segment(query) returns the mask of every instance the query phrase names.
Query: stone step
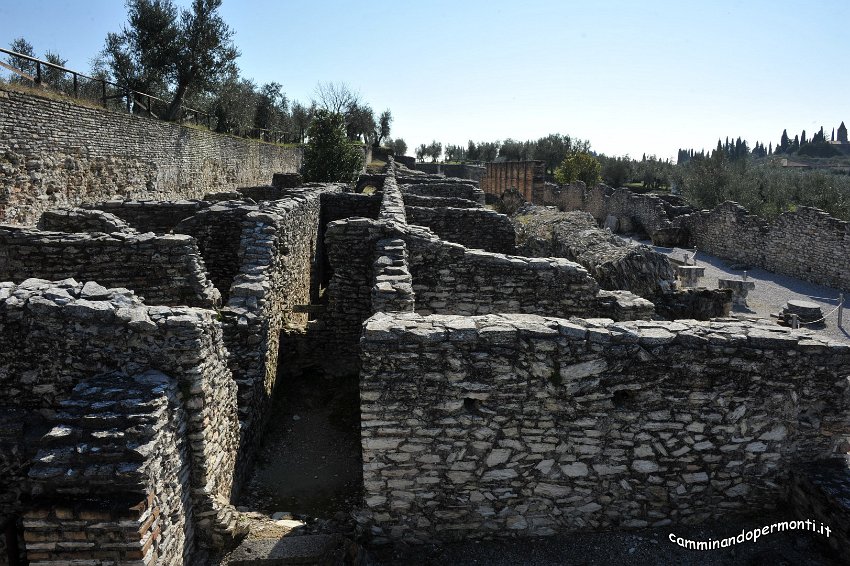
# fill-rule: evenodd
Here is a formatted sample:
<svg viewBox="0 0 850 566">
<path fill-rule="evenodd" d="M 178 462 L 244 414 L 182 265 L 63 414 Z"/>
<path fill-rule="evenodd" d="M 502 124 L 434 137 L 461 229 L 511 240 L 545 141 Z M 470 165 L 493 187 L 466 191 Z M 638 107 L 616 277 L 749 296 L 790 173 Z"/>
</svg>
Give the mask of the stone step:
<svg viewBox="0 0 850 566">
<path fill-rule="evenodd" d="M 332 566 L 340 563 L 345 553 L 345 540 L 340 534 L 318 534 L 314 535 L 290 535 L 275 539 L 246 539 L 230 555 L 225 563 L 229 566 L 287 566 L 291 565 Z"/>
</svg>

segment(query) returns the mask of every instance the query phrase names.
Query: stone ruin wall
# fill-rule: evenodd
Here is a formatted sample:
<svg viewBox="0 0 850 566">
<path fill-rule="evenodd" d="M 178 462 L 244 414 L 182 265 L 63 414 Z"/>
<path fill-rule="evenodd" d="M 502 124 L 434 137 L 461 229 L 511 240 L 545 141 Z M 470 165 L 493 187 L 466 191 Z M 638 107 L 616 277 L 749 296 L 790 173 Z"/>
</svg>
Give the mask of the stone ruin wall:
<svg viewBox="0 0 850 566">
<path fill-rule="evenodd" d="M 174 233 L 191 236 L 195 241 L 204 260 L 207 276 L 222 296 L 222 304 L 227 304 L 230 294 L 230 288 L 241 266 L 242 236 L 246 217 L 253 212 L 259 211 L 261 207 L 238 201 L 220 201 L 212 206 L 202 209 L 198 213 L 186 218 L 174 227 Z"/>
<path fill-rule="evenodd" d="M 415 163 L 413 167 L 407 166 L 413 169 L 430 174 L 439 175 L 441 174 L 447 177 L 452 177 L 472 180 L 478 182 L 485 176 L 486 168 L 480 165 L 462 164 L 426 163 Z"/>
<path fill-rule="evenodd" d="M 240 481 L 261 438 L 278 373 L 280 336 L 284 329 L 305 329 L 309 314 L 297 311 L 296 306 L 311 304 L 316 288 L 315 273 L 321 260 L 318 243 L 323 188 L 303 189 L 299 196 L 271 202 L 244 217 L 240 241 L 240 267 L 230 288 L 230 299 L 221 312 L 229 358 L 229 365 L 239 389 L 239 412 L 242 435 L 238 477 Z M 327 190 L 338 190 L 332 186 Z"/>
<path fill-rule="evenodd" d="M 389 238 L 379 222 L 351 218 L 328 229 L 332 238 L 344 229 L 353 242 L 376 241 L 371 308 L 360 339 L 362 443 L 366 514 L 376 536 L 416 543 L 506 535 L 511 536 L 547 535 L 559 532 L 693 523 L 755 509 L 770 509 L 789 495 L 791 470 L 802 463 L 841 455 L 850 445 L 850 421 L 844 408 L 850 396 L 850 346 L 822 340 L 813 334 L 747 322 L 643 321 L 616 323 L 605 319 L 550 318 L 565 307 L 546 303 L 536 314 L 506 314 L 530 312 L 488 296 L 488 307 L 479 312 L 475 299 L 465 302 L 467 291 L 485 295 L 505 281 L 489 271 L 494 262 L 511 261 L 519 273 L 538 268 L 537 284 L 546 277 L 552 258 L 520 258 L 480 252 L 434 238 L 429 230 L 396 222 Z M 561 294 L 578 300 L 589 293 L 563 288 Z M 605 298 L 604 291 L 596 293 L 596 313 Z M 437 304 L 428 297 L 446 293 Z M 485 264 L 473 264 L 479 252 Z"/>
<path fill-rule="evenodd" d="M 43 210 L 108 199 L 115 195 L 149 199 L 202 198 L 204 194 L 267 182 L 275 172 L 296 172 L 301 166 L 302 150 L 223 135 L 149 118 L 0 89 L 0 222 L 33 226 Z"/>
<path fill-rule="evenodd" d="M 204 263 L 195 241 L 186 235 L 122 234 L 45 232 L 23 228 L 0 228 L 0 281 L 21 282 L 29 278 L 56 280 L 72 278 L 82 281 L 94 281 L 108 287 L 122 287 L 134 290 L 150 305 L 185 305 L 211 308 L 221 303 L 220 294 L 207 278 Z"/>
<path fill-rule="evenodd" d="M 850 292 L 850 223 L 835 218 L 820 210 L 806 207 L 779 215 L 775 220 L 770 221 L 751 215 L 741 206 L 732 202 L 723 203 L 712 210 L 694 211 L 688 207 L 675 204 L 655 195 L 637 195 L 625 189 L 612 190 L 601 185 L 587 190 L 579 184 L 560 188 L 560 198 L 574 210 L 583 210 L 592 214 L 601 225 L 609 215 L 619 219 L 619 231 L 642 231 L 651 236 L 656 232 L 671 230 L 680 234 L 681 241 L 661 244 L 695 247 L 699 250 L 738 263 L 767 270 Z"/>
<path fill-rule="evenodd" d="M 172 466 L 181 461 L 178 452 L 189 445 L 199 449 L 199 436 L 191 430 L 210 418 L 201 402 L 186 399 L 188 382 L 177 383 L 178 397 L 184 403 L 175 405 L 172 385 L 152 386 L 151 403 L 171 407 L 176 435 L 147 439 L 148 444 L 169 447 L 172 452 L 143 465 L 152 475 L 133 506 L 142 501 L 142 507 L 115 511 L 114 521 L 140 520 L 142 541 L 127 540 L 119 553 L 103 556 L 130 558 L 141 552 L 179 562 L 173 553 L 151 543 L 156 522 L 151 513 L 185 515 L 185 536 L 177 543 L 167 537 L 162 541 L 188 552 L 195 541 L 191 524 L 193 512 L 200 529 L 197 537 L 204 545 L 218 548 L 235 534 L 237 514 L 226 505 L 243 480 L 267 419 L 270 400 L 278 372 L 279 336 L 283 328 L 304 328 L 309 315 L 295 307 L 310 304 L 317 290 L 316 275 L 323 255 L 319 241 L 323 196 L 329 199 L 341 189 L 336 184 L 290 189 L 287 199 L 260 204 L 228 202 L 196 207 L 191 203 L 173 203 L 179 212 L 168 212 L 168 203 L 144 207 L 157 208 L 175 225 L 174 230 L 192 233 L 213 265 L 227 270 L 229 275 L 216 281 L 225 289 L 226 302 L 218 313 L 201 309 L 214 329 L 218 346 L 214 351 L 195 340 L 191 345 L 199 357 L 184 357 L 182 371 L 202 376 L 207 365 L 218 364 L 226 377 L 219 376 L 223 410 L 232 405 L 233 415 L 227 426 L 236 439 L 229 441 L 226 457 L 210 453 L 203 466 L 216 466 L 227 475 L 227 490 L 212 494 L 216 507 L 180 504 L 176 495 L 155 509 L 143 501 L 152 493 L 190 493 L 186 469 Z M 58 221 L 74 233 L 39 232 L 34 230 L 8 229 L 13 234 L 27 234 L 27 239 L 8 242 L 0 250 L 7 268 L 11 265 L 21 270 L 14 278 L 71 276 L 61 271 L 63 252 L 71 252 L 68 260 L 86 276 L 118 287 L 144 289 L 146 296 L 156 297 L 152 290 L 159 289 L 161 304 L 173 306 L 199 300 L 181 291 L 180 278 L 184 272 L 176 268 L 150 273 L 151 258 L 162 257 L 179 267 L 195 261 L 198 274 L 206 276 L 200 250 L 194 237 L 180 234 L 165 235 L 139 234 L 132 229 L 111 234 L 86 232 L 102 228 L 104 219 L 121 224 L 116 216 L 83 209 L 74 214 L 45 214 L 45 223 Z M 29 279 L 22 286 L 43 290 L 50 300 L 80 316 L 84 324 L 96 324 L 105 337 L 122 332 L 104 323 L 117 317 L 128 318 L 130 327 L 146 329 L 170 308 L 144 305 L 127 290 L 108 290 L 92 281 L 84 286 L 71 281 L 55 284 Z M 56 525 L 72 517 L 78 519 L 78 506 L 67 512 L 68 505 L 47 509 L 22 508 L 17 503 L 9 507 L 10 514 L 24 513 L 24 534 L 28 552 L 47 552 L 44 559 L 72 556 L 56 552 L 76 546 L 78 559 L 95 557 L 109 536 L 96 529 L 90 539 L 102 536 L 104 540 L 61 539 L 83 535 Z M 118 338 L 111 349 L 84 333 L 78 338 L 93 347 L 103 371 L 85 371 L 81 378 L 97 385 L 82 388 L 78 399 L 73 391 L 62 391 L 55 396 L 55 403 L 71 403 L 70 407 L 90 406 L 94 399 L 125 395 L 117 390 L 103 390 L 105 374 L 121 365 L 123 338 Z M 32 454 L 21 454 L 24 431 L 36 436 L 24 440 L 35 444 L 49 427 L 19 429 L 10 439 L 4 431 L 0 440 L 15 457 L 3 460 L 2 469 L 16 470 L 11 492 L 0 494 L 0 501 L 19 500 L 33 468 Z M 125 380 L 142 380 L 127 396 L 138 396 L 148 381 L 144 368 L 127 370 Z M 57 355 L 53 362 L 78 369 L 73 358 L 49 348 L 34 340 L 31 345 Z M 13 284 L 8 282 L 0 292 L 0 299 L 18 305 Z M 132 336 L 127 338 L 135 349 L 153 348 L 150 338 Z M 192 319 L 182 315 L 167 323 L 171 326 L 192 326 Z M 123 494 L 107 491 L 101 504 L 123 500 Z M 4 372 L 0 364 L 0 376 L 27 375 L 28 370 L 17 368 Z M 150 366 L 168 376 L 178 375 L 158 361 Z M 17 406 L 14 387 L 0 402 Z M 150 423 L 166 417 L 160 408 L 153 417 L 139 416 Z M 106 520 L 105 513 L 83 512 L 86 518 Z M 21 336 L 6 320 L 0 320 L 3 329 Z M 29 413 L 12 412 L 11 423 Z M 47 363 L 33 357 L 34 368 Z M 57 459 L 58 469 L 66 465 L 66 459 Z M 37 386 L 52 392 L 52 387 L 38 382 Z M 133 202 L 122 208 L 138 210 Z M 218 292 L 207 282 L 204 289 Z M 117 293 L 111 303 L 101 302 Z M 152 360 L 163 354 L 151 351 Z M 25 257 L 35 261 L 27 268 Z M 107 242 L 106 251 L 96 242 Z M 18 345 L 9 343 L 11 353 Z M 220 482 L 208 480 L 213 488 Z"/>
<path fill-rule="evenodd" d="M 479 249 L 495 253 L 516 254 L 516 233 L 510 218 L 491 210 L 482 208 L 467 208 L 406 206 L 406 214 L 409 223 L 429 228 L 443 240 L 460 244 L 468 248 Z"/>
<path fill-rule="evenodd" d="M 443 207 L 460 208 L 482 208 L 481 204 L 475 201 L 457 197 L 443 197 L 419 195 L 406 192 L 402 192 L 404 202 L 407 207 L 420 207 L 439 208 Z"/>
<path fill-rule="evenodd" d="M 741 264 L 757 267 L 850 292 L 850 223 L 837 219 L 817 209 L 802 206 L 797 211 L 780 214 L 772 223 L 748 214 L 744 208 L 734 203 L 727 202 L 710 211 L 702 211 L 677 218 L 677 224 L 686 228 L 691 246 Z"/>
<path fill-rule="evenodd" d="M 565 531 L 629 528 L 698 522 L 732 513 L 772 508 L 785 494 L 791 466 L 797 463 L 826 458 L 846 450 L 850 424 L 847 413 L 850 345 L 824 342 L 813 334 L 751 324 L 684 321 L 611 323 L 505 314 L 473 317 L 380 313 L 368 320 L 362 338 L 361 404 L 365 502 L 382 536 L 413 542 L 500 536 L 548 535 Z"/>
<path fill-rule="evenodd" d="M 327 308 L 308 328 L 307 337 L 293 337 L 301 363 L 314 363 L 333 373 L 350 373 L 358 367 L 359 340 L 364 321 L 381 308 L 393 306 L 422 314 L 453 314 L 476 315 L 499 313 L 526 313 L 562 316 L 611 316 L 621 320 L 651 316 L 653 304 L 624 291 L 600 292 L 597 283 L 584 268 L 563 258 L 536 258 L 508 255 L 473 249 L 442 239 L 428 228 L 415 225 L 413 215 L 420 214 L 416 207 L 404 206 L 404 194 L 411 194 L 410 185 L 398 184 L 392 168 L 383 182 L 381 208 L 377 218 L 348 218 L 330 222 L 325 233 L 325 244 L 331 275 L 329 283 Z M 482 196 L 474 186 L 441 182 L 419 183 L 414 190 L 435 199 L 450 198 L 450 188 L 477 199 Z M 481 209 L 454 209 L 444 207 L 422 212 L 446 218 Z M 510 222 L 505 216 L 487 214 L 486 221 Z M 465 238 L 462 227 L 453 227 L 453 233 Z M 335 352 L 333 359 L 320 354 L 329 351 Z M 365 255 L 362 250 L 377 250 Z"/>
<path fill-rule="evenodd" d="M 143 200 L 128 199 L 104 201 L 91 203 L 83 203 L 79 208 L 107 213 L 116 216 L 139 232 L 152 232 L 158 234 L 167 234 L 172 232 L 179 223 L 213 205 L 215 203 L 201 200 Z"/>
<path fill-rule="evenodd" d="M 37 224 L 37 230 L 58 232 L 77 233 L 99 232 L 110 234 L 114 232 L 125 232 L 130 233 L 135 231 L 127 222 L 112 214 L 98 210 L 91 210 L 80 208 L 62 208 L 45 211 L 41 216 Z"/>
<path fill-rule="evenodd" d="M 646 246 L 634 246 L 606 230 L 600 229 L 591 215 L 580 211 L 556 212 L 540 207 L 527 207 L 515 219 L 521 251 L 527 256 L 551 256 L 567 258 L 584 266 L 599 283 L 601 288 L 609 290 L 627 290 L 651 300 L 657 296 L 671 291 L 675 286 L 675 274 L 668 258 Z"/>
<path fill-rule="evenodd" d="M 1 415 L 19 416 L 23 425 L 5 439 L 2 453 L 17 455 L 11 466 L 4 457 L 0 493 L 4 514 L 24 511 L 23 528 L 30 565 L 96 557 L 150 564 L 159 556 L 165 563 L 178 562 L 193 549 L 194 533 L 206 544 L 216 545 L 234 535 L 237 515 L 228 505 L 239 444 L 235 385 L 229 372 L 221 328 L 212 311 L 187 307 L 146 306 L 127 290 L 98 290 L 92 295 L 88 286 L 71 280 L 54 283 L 31 278 L 19 285 L 0 282 L 0 321 L 5 337 L 0 346 Z"/>
<path fill-rule="evenodd" d="M 202 201 L 150 202 L 126 201 L 95 204 L 111 211 L 139 229 L 169 230 L 178 234 L 157 236 L 153 240 L 177 238 L 191 242 L 202 259 L 203 274 L 209 278 L 222 298 L 220 311 L 228 353 L 228 365 L 238 386 L 238 400 L 241 436 L 236 486 L 248 468 L 263 429 L 278 371 L 279 335 L 284 328 L 302 328 L 306 326 L 308 314 L 296 311 L 296 305 L 310 305 L 317 293 L 317 273 L 321 268 L 322 259 L 319 255 L 319 235 L 323 199 L 343 196 L 338 185 L 328 184 L 287 189 L 285 199 L 255 204 L 250 202 L 230 201 L 211 203 Z M 145 257 L 130 257 L 124 267 L 144 274 Z M 174 284 L 162 286 L 169 304 L 183 304 L 180 297 L 169 296 Z M 132 288 L 136 282 L 119 280 L 122 286 Z"/>
<path fill-rule="evenodd" d="M 510 161 L 506 162 L 491 162 L 486 164 L 486 171 L 480 181 L 480 188 L 484 193 L 501 197 L 504 192 L 511 188 L 516 188 L 527 202 L 539 202 L 545 190 L 545 163 L 541 161 Z"/>
<path fill-rule="evenodd" d="M 476 184 L 461 180 L 445 179 L 447 180 L 437 179 L 427 183 L 420 179 L 416 179 L 406 183 L 398 183 L 400 189 L 403 195 L 406 194 L 435 198 L 458 198 L 474 202 L 483 207 L 485 203 L 485 194 Z"/>
<path fill-rule="evenodd" d="M 579 211 L 559 212 L 532 205 L 526 207 L 514 219 L 521 253 L 528 256 L 548 256 L 563 257 L 579 263 L 598 281 L 601 288 L 609 291 L 625 290 L 651 301 L 655 308 L 655 313 L 668 320 L 688 318 L 700 320 L 729 316 L 732 306 L 732 296 L 730 290 L 710 289 L 679 289 L 673 269 L 667 257 L 646 246 L 633 246 L 608 230 L 599 228 L 591 214 Z M 617 320 L 625 320 L 619 316 L 612 316 Z"/>
</svg>

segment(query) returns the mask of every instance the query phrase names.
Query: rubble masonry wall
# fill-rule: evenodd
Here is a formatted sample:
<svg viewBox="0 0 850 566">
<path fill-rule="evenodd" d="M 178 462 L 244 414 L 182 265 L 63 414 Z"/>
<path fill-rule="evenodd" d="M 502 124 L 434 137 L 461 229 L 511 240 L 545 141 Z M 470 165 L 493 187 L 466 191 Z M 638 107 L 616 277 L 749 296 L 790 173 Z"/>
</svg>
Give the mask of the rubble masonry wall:
<svg viewBox="0 0 850 566">
<path fill-rule="evenodd" d="M 269 182 L 275 172 L 296 172 L 300 167 L 302 150 L 224 135 L 151 118 L 85 106 L 72 102 L 0 89 L 0 222 L 33 226 L 43 210 L 109 199 L 114 196 L 164 200 L 183 198 L 201 198 L 206 194 Z"/>
<path fill-rule="evenodd" d="M 698 522 L 730 513 L 770 508 L 778 502 L 793 464 L 833 456 L 850 435 L 848 371 L 850 345 L 826 342 L 812 334 L 745 323 L 719 323 L 698 321 L 603 323 L 505 314 L 474 317 L 377 314 L 366 323 L 362 339 L 361 402 L 365 498 L 373 518 L 386 536 L 420 542 L 497 535 L 546 535 L 561 531 L 644 527 Z"/>
</svg>

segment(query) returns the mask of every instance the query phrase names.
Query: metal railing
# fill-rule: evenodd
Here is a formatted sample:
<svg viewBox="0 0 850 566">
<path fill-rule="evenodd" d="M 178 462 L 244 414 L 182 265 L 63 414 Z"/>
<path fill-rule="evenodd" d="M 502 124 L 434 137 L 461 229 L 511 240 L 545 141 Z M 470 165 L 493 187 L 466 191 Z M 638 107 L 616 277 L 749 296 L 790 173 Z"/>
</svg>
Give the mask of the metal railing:
<svg viewBox="0 0 850 566">
<path fill-rule="evenodd" d="M 132 114 L 142 114 L 154 118 L 164 119 L 154 109 L 156 103 L 167 110 L 171 102 L 154 95 L 138 91 L 101 77 L 95 77 L 27 55 L 6 49 L 0 47 L 0 52 L 21 61 L 29 62 L 33 69 L 32 73 L 15 67 L 4 61 L 0 61 L 1 67 L 41 88 L 46 88 L 77 99 L 97 100 L 104 108 L 110 108 L 110 101 L 113 109 L 121 108 Z M 303 139 L 303 133 L 261 128 L 249 128 L 246 133 L 234 131 L 224 132 L 234 135 L 276 143 L 299 142 Z M 204 125 L 211 130 L 216 119 L 214 114 L 184 105 L 179 105 L 178 122 L 182 123 L 186 121 Z M 71 75 L 71 80 L 66 79 L 66 75 Z"/>
</svg>

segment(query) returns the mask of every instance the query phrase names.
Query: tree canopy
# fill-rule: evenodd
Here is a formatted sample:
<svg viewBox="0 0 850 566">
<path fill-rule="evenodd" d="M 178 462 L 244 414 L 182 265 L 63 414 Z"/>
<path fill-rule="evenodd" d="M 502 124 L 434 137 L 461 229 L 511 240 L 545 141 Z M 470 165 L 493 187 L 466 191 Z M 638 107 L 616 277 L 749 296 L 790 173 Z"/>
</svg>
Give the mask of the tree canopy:
<svg viewBox="0 0 850 566">
<path fill-rule="evenodd" d="M 318 109 L 308 129 L 308 140 L 304 153 L 304 175 L 306 180 L 318 182 L 353 181 L 362 169 L 364 157 L 362 150 L 358 145 L 350 143 L 346 135 L 344 117 L 338 113 L 331 112 L 325 109 Z"/>
</svg>

